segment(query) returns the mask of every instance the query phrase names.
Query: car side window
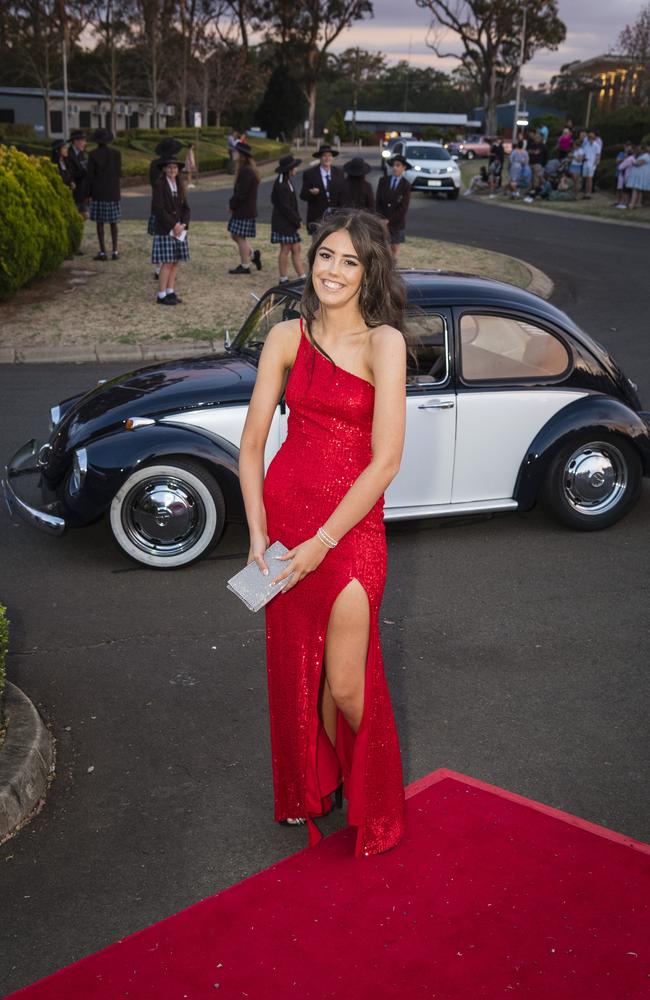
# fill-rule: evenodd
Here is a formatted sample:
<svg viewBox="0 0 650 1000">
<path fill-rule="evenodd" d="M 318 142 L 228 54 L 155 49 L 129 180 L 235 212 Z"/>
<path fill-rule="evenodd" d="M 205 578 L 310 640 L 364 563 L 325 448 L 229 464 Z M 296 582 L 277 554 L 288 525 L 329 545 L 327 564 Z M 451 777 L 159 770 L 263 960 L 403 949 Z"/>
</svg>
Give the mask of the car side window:
<svg viewBox="0 0 650 1000">
<path fill-rule="evenodd" d="M 299 303 L 295 298 L 274 292 L 264 297 L 247 318 L 235 342 L 236 348 L 262 349 L 265 340 L 271 328 L 277 323 L 300 316 Z"/>
<path fill-rule="evenodd" d="M 447 325 L 443 316 L 438 314 L 417 313 L 407 315 L 407 324 L 414 358 L 410 351 L 407 357 L 407 386 L 413 388 L 428 386 L 446 382 L 448 375 L 448 336 Z"/>
<path fill-rule="evenodd" d="M 493 380 L 516 380 L 558 377 L 566 371 L 570 363 L 570 357 L 567 349 L 557 337 L 527 320 L 507 316 L 464 313 L 460 321 L 461 369 L 462 380 L 466 382 L 481 382 Z"/>
</svg>

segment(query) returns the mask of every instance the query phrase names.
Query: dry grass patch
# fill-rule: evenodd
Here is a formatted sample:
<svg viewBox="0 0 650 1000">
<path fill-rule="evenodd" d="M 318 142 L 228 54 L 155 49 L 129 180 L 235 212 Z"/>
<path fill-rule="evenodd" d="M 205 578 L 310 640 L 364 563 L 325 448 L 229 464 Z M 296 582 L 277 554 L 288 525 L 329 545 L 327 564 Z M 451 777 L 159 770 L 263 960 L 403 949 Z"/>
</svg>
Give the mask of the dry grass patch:
<svg viewBox="0 0 650 1000">
<path fill-rule="evenodd" d="M 93 262 L 96 245 L 92 223 L 87 224 L 84 245 L 85 255 L 66 262 L 55 276 L 19 293 L 12 301 L 0 305 L 0 346 L 17 347 L 42 346 L 86 346 L 110 343 L 151 345 L 160 342 L 203 343 L 222 338 L 225 330 L 236 331 L 254 303 L 251 293 L 259 296 L 277 280 L 277 249 L 270 245 L 270 225 L 259 225 L 254 245 L 262 250 L 263 271 L 235 277 L 226 272 L 237 263 L 236 248 L 227 233 L 225 223 L 196 222 L 189 230 L 191 261 L 180 267 L 176 290 L 185 303 L 172 309 L 156 305 L 156 286 L 150 261 L 151 241 L 144 222 L 127 221 L 120 225 L 120 261 Z M 470 273 L 503 280 L 525 288 L 531 284 L 531 273 L 523 263 L 496 252 L 432 240 L 408 237 L 400 255 L 400 266 L 433 268 Z"/>
</svg>

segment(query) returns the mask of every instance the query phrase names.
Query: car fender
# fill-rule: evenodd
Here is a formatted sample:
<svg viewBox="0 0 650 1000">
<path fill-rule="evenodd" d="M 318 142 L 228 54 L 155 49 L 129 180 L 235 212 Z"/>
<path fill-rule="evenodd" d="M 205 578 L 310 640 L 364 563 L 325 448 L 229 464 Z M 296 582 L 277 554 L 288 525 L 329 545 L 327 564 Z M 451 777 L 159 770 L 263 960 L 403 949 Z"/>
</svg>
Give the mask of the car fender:
<svg viewBox="0 0 650 1000">
<path fill-rule="evenodd" d="M 91 442 L 86 446 L 87 470 L 84 482 L 78 496 L 70 495 L 67 476 L 64 484 L 62 500 L 65 510 L 67 523 L 79 525 L 92 522 L 107 511 L 115 495 L 133 471 L 144 465 L 175 456 L 193 459 L 204 465 L 214 476 L 223 491 L 229 520 L 239 520 L 243 515 L 243 504 L 239 483 L 238 465 L 239 451 L 233 444 L 217 435 L 165 422 L 130 431 L 121 429 Z"/>
<path fill-rule="evenodd" d="M 540 430 L 532 441 L 520 466 L 514 493 L 520 509 L 526 510 L 534 506 L 550 461 L 556 452 L 576 433 L 588 431 L 596 436 L 603 433 L 619 435 L 626 438 L 637 450 L 641 459 L 644 475 L 650 475 L 650 426 L 642 414 L 636 412 L 614 397 L 593 393 L 571 403 L 556 413 Z"/>
</svg>

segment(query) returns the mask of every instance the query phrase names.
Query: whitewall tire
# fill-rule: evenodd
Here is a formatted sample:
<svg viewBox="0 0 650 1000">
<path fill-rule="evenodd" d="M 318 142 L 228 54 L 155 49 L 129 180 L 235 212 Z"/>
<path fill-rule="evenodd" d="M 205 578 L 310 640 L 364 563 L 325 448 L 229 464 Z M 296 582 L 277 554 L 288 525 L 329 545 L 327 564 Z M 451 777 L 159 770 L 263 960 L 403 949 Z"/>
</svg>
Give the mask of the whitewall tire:
<svg viewBox="0 0 650 1000">
<path fill-rule="evenodd" d="M 184 458 L 172 458 L 139 468 L 129 476 L 112 501 L 109 516 L 113 536 L 122 550 L 134 560 L 152 568 L 169 569 L 188 565 L 203 556 L 218 543 L 225 525 L 225 503 L 222 491 L 215 479 L 200 463 Z"/>
</svg>

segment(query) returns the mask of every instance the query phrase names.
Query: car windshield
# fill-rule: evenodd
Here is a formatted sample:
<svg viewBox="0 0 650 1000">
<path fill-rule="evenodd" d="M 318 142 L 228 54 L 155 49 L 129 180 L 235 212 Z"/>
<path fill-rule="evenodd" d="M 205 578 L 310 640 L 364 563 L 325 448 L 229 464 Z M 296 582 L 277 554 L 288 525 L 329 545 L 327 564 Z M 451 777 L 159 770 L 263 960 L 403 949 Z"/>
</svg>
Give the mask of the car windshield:
<svg viewBox="0 0 650 1000">
<path fill-rule="evenodd" d="M 274 292 L 263 297 L 247 318 L 232 345 L 232 350 L 257 356 L 261 351 L 267 336 L 271 328 L 278 323 L 290 319 L 296 318 L 300 315 L 299 306 L 299 299 L 289 295 Z"/>
<path fill-rule="evenodd" d="M 435 146 L 408 146 L 406 152 L 406 156 L 409 161 L 416 160 L 449 160 L 450 156 L 446 149 L 440 146 Z"/>
</svg>

